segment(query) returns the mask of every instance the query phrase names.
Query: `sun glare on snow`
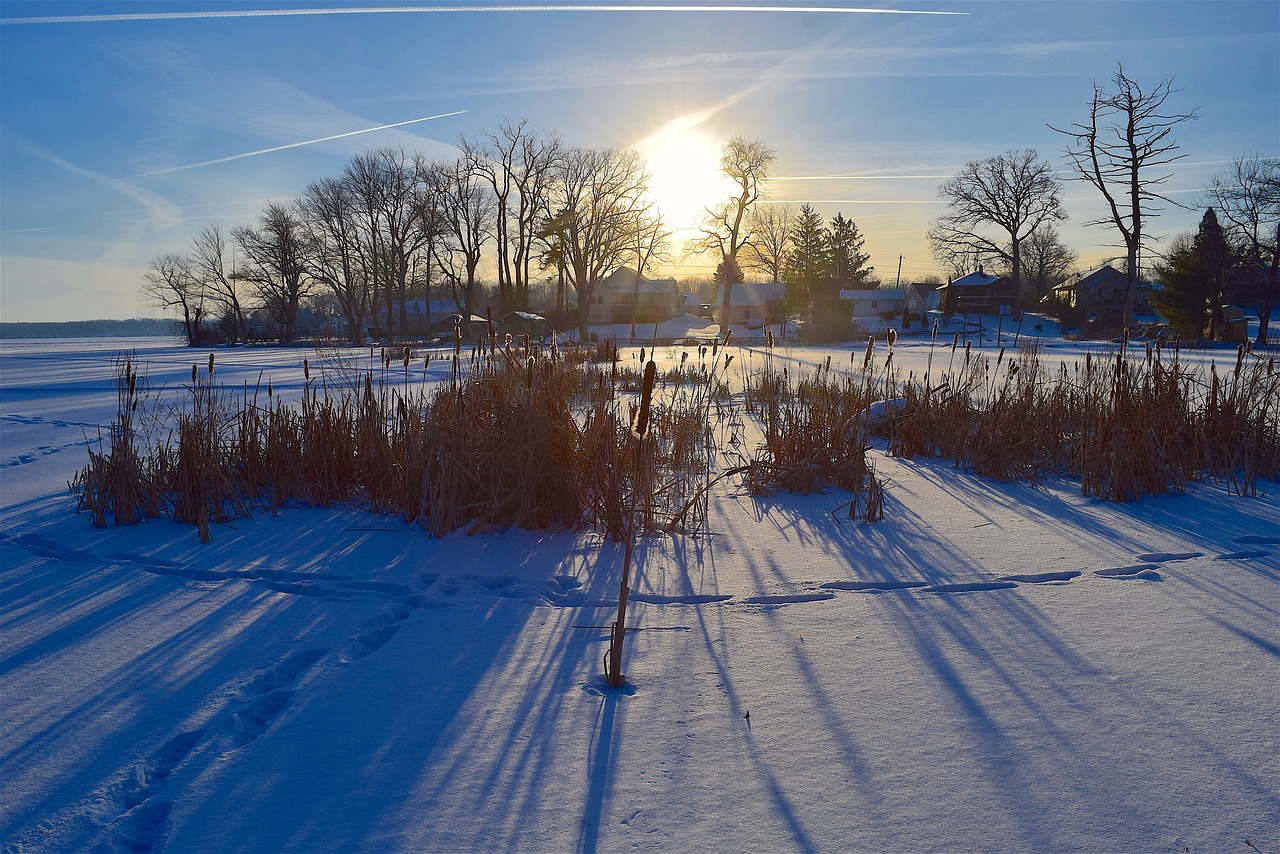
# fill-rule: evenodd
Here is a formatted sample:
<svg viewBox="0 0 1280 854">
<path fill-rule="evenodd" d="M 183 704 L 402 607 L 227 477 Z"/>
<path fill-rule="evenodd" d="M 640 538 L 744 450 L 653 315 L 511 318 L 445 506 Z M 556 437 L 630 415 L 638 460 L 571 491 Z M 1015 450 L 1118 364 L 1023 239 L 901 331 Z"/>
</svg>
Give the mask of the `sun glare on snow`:
<svg viewBox="0 0 1280 854">
<path fill-rule="evenodd" d="M 650 187 L 651 195 L 668 227 L 678 230 L 695 229 L 706 208 L 723 200 L 733 194 L 733 186 L 720 171 L 720 142 L 694 129 L 667 126 L 638 144 L 637 149 L 647 162 L 651 174 Z"/>
</svg>

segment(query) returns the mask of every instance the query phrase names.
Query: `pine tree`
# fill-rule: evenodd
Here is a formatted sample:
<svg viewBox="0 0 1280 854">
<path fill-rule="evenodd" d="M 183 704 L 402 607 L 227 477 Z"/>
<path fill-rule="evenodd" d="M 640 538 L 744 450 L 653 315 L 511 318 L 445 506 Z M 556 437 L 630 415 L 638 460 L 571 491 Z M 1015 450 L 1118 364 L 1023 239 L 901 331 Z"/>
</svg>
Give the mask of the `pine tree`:
<svg viewBox="0 0 1280 854">
<path fill-rule="evenodd" d="M 804 204 L 797 216 L 790 237 L 791 247 L 784 270 L 783 278 L 787 288 L 787 297 L 808 317 L 812 298 L 820 288 L 827 269 L 827 234 L 821 218 L 810 205 Z"/>
<path fill-rule="evenodd" d="M 1204 215 L 1198 230 L 1194 235 L 1184 235 L 1176 240 L 1163 263 L 1155 265 L 1155 272 L 1163 287 L 1152 294 L 1151 300 L 1177 333 L 1187 338 L 1198 339 L 1204 336 L 1207 328 L 1210 339 L 1216 337 L 1221 321 L 1221 306 L 1228 283 L 1237 265 L 1234 252 L 1227 241 L 1213 209 L 1209 207 Z"/>
<path fill-rule="evenodd" d="M 875 268 L 866 266 L 870 256 L 860 251 L 866 241 L 854 222 L 843 217 L 840 212 L 832 220 L 827 232 L 828 277 L 834 290 L 847 289 L 863 289 Z"/>
</svg>

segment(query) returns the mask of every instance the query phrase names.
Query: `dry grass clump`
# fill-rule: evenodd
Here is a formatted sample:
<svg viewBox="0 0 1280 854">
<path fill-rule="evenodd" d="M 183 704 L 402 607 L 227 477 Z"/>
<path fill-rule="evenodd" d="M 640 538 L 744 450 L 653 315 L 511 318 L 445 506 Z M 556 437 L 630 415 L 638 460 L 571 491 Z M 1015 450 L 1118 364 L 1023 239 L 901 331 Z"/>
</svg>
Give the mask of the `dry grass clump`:
<svg viewBox="0 0 1280 854">
<path fill-rule="evenodd" d="M 763 494 L 777 490 L 802 494 L 814 493 L 833 486 L 852 492 L 851 513 L 872 522 L 883 517 L 883 488 L 867 458 L 868 411 L 875 392 L 871 381 L 832 372 L 829 358 L 826 363 L 793 383 L 788 369 L 776 373 L 768 363 L 763 371 L 747 378 L 745 397 L 749 409 L 761 423 L 763 439 L 747 470 L 747 483 L 754 493 Z"/>
<path fill-rule="evenodd" d="M 312 379 L 311 364 L 304 362 L 305 386 L 298 406 L 284 404 L 269 383 L 262 403 L 260 387 L 235 395 L 213 385 L 213 373 L 195 369 L 186 401 L 169 414 L 167 438 L 147 452 L 136 447 L 132 417 L 138 379 L 132 366 L 120 370 L 121 407 L 111 431 L 111 450 L 94 453 L 73 487 L 100 527 L 111 512 L 119 522 L 136 522 L 143 515 L 168 515 L 197 526 L 206 539 L 209 525 L 247 514 L 251 506 L 278 508 L 291 500 L 324 506 L 342 502 L 365 502 L 373 512 L 392 513 L 440 535 L 459 529 L 590 527 L 620 541 L 632 533 L 624 508 L 635 493 L 641 530 L 688 529 L 705 521 L 705 492 L 715 460 L 715 434 L 706 426 L 722 385 L 715 370 L 695 370 L 654 403 L 650 430 L 641 454 L 623 453 L 635 414 L 635 397 L 617 363 L 570 362 L 555 348 L 545 351 L 507 341 L 505 346 L 475 350 L 468 359 L 456 345 L 446 382 L 414 389 L 410 382 L 411 352 L 383 354 L 379 379 L 371 369 L 362 373 L 354 386 L 330 386 L 326 377 Z M 388 380 L 402 369 L 406 382 L 398 388 Z"/>
<path fill-rule="evenodd" d="M 135 358 L 130 354 L 113 359 L 117 391 L 117 413 L 105 439 L 100 431 L 97 450 L 89 449 L 89 464 L 77 474 L 69 485 L 78 502 L 78 509 L 88 511 L 96 528 L 106 527 L 109 516 L 113 524 L 134 525 L 145 519 L 160 516 L 164 502 L 163 477 L 156 469 L 159 462 L 145 452 L 148 421 L 154 416 L 155 397 L 148 387 L 146 376 L 139 373 Z"/>
<path fill-rule="evenodd" d="M 1111 356 L 1092 356 L 1051 376 L 1043 367 L 1035 344 L 1025 345 L 1010 359 L 1002 348 L 993 365 L 988 357 L 973 355 L 967 345 L 961 357 L 953 341 L 951 357 L 939 380 L 910 378 L 899 386 L 891 378 L 880 382 L 900 397 L 884 427 L 891 453 L 901 456 L 931 455 L 954 459 L 958 465 L 1001 481 L 1037 481 L 1048 475 L 1080 478 L 1082 493 L 1118 502 L 1142 500 L 1145 496 L 1182 493 L 1190 481 L 1223 481 L 1237 494 L 1258 495 L 1258 480 L 1280 478 L 1280 435 L 1276 402 L 1280 387 L 1273 361 L 1253 357 L 1241 347 L 1234 370 L 1223 380 L 1213 367 L 1207 380 L 1180 364 L 1176 348 L 1171 358 L 1156 343 L 1133 355 L 1125 342 Z"/>
</svg>

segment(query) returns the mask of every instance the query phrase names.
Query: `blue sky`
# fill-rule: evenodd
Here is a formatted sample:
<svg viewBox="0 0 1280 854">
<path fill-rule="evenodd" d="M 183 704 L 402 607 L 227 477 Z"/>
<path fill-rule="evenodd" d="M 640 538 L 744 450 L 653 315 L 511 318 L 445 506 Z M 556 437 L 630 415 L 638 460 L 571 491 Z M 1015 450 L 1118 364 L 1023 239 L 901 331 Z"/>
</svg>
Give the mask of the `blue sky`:
<svg viewBox="0 0 1280 854">
<path fill-rule="evenodd" d="M 827 218 L 839 211 L 859 224 L 879 275 L 891 282 L 902 254 L 904 280 L 937 272 L 923 234 L 941 209 L 936 186 L 968 161 L 1030 146 L 1058 164 L 1064 140 L 1047 127 L 1084 119 L 1093 83 L 1109 81 L 1118 61 L 1144 86 L 1174 77 L 1173 109 L 1202 113 L 1174 132 L 1185 156 L 1167 186 L 1173 197 L 1192 203 L 1211 175 L 1241 153 L 1280 157 L 1280 2 L 979 2 L 806 4 L 956 15 L 796 11 L 479 11 L 352 12 L 264 16 L 234 12 L 360 10 L 360 3 L 198 2 L 3 2 L 0 6 L 0 319 L 18 321 L 150 315 L 136 294 L 147 263 L 162 252 L 184 251 L 192 234 L 213 220 L 230 227 L 251 222 L 268 199 L 294 197 L 312 180 L 337 174 L 352 154 L 379 145 L 401 145 L 451 159 L 456 141 L 519 117 L 576 145 L 631 147 L 674 127 L 711 145 L 735 133 L 766 140 L 779 154 L 770 193 L 774 202 L 810 202 Z M 1060 230 L 1085 264 L 1116 254 L 1112 232 L 1082 225 L 1102 211 L 1088 186 L 1070 182 L 1063 193 L 1070 219 Z M 1154 228 L 1169 237 L 1195 226 L 1201 212 L 1169 209 Z M 432 116 L 443 118 L 340 136 Z"/>
</svg>

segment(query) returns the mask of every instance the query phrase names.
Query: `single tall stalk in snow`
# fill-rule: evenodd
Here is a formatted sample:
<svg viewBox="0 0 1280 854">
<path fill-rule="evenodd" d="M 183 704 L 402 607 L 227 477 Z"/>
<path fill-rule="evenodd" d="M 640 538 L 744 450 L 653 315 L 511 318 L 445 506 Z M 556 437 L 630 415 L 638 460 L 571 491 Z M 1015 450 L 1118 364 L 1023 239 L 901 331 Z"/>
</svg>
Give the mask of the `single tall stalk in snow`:
<svg viewBox="0 0 1280 854">
<path fill-rule="evenodd" d="M 643 455 L 643 447 L 648 425 L 656 368 L 655 362 L 651 360 L 646 364 L 641 392 L 640 407 L 632 433 L 636 459 L 635 474 L 637 482 L 632 484 L 631 501 L 628 517 L 628 532 L 624 548 L 624 558 L 620 583 L 618 616 L 612 627 L 611 645 L 605 659 L 606 678 L 610 687 L 621 688 L 625 682 L 622 666 L 622 658 L 626 629 L 626 608 L 629 595 L 630 572 L 635 540 L 635 517 Z"/>
</svg>

